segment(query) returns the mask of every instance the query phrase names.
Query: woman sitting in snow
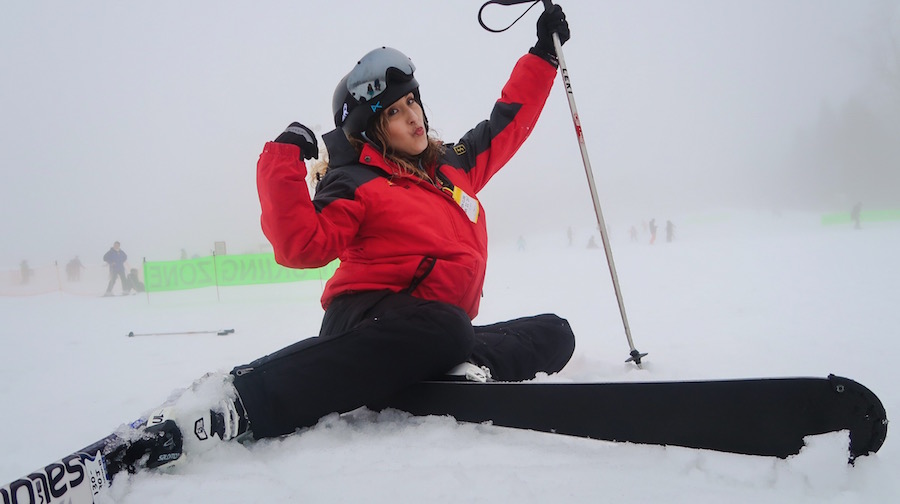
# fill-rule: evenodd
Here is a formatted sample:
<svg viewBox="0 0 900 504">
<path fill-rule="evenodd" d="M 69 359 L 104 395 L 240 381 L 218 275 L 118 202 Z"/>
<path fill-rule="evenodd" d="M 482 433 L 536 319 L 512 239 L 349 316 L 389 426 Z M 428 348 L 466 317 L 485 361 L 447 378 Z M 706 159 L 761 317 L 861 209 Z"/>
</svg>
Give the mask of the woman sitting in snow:
<svg viewBox="0 0 900 504">
<path fill-rule="evenodd" d="M 278 436 L 315 424 L 322 416 L 384 401 L 413 383 L 456 375 L 462 379 L 516 381 L 562 370 L 574 351 L 574 335 L 566 321 L 551 313 L 483 326 L 473 326 L 482 293 L 487 255 L 486 215 L 476 195 L 511 158 L 532 131 L 552 86 L 558 68 L 551 34 L 556 31 L 562 43 L 569 39 L 569 28 L 559 5 L 542 13 L 537 25 L 538 43 L 518 61 L 490 116 L 452 145 L 431 138 L 411 60 L 396 49 L 382 47 L 367 53 L 339 83 L 332 99 L 336 129 L 323 136 L 329 156 L 328 168 L 311 199 L 306 181 L 305 161 L 318 156 L 317 140 L 311 130 L 296 122 L 265 146 L 258 163 L 257 182 L 262 211 L 262 230 L 273 245 L 277 263 L 294 268 L 315 268 L 340 258 L 340 266 L 325 288 L 321 303 L 326 310 L 318 337 L 306 339 L 233 370 L 230 375 L 211 375 L 194 386 L 194 391 L 217 383 L 226 399 L 210 410 L 181 406 L 192 401 L 178 399 L 152 417 L 153 430 L 171 435 L 175 427 L 183 434 L 185 453 L 244 434 L 259 438 Z M 157 450 L 147 465 L 161 465 L 181 455 Z"/>
</svg>

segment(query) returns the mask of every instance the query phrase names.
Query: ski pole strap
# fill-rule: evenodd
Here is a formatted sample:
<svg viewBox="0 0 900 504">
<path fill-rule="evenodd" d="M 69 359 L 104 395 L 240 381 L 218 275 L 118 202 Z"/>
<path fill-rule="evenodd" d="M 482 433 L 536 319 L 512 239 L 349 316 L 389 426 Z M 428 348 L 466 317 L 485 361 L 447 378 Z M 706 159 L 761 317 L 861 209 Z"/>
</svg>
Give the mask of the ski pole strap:
<svg viewBox="0 0 900 504">
<path fill-rule="evenodd" d="M 495 33 L 499 33 L 507 30 L 515 24 L 537 4 L 542 1 L 540 0 L 489 0 L 480 7 L 478 14 L 478 20 L 481 27 L 490 32 Z M 519 4 L 523 4 L 525 3 L 533 3 L 522 14 L 506 27 L 501 29 L 494 29 L 487 26 L 482 19 L 482 12 L 488 5 L 493 4 L 509 6 Z M 545 3 L 549 3 L 549 0 L 543 0 Z"/>
</svg>

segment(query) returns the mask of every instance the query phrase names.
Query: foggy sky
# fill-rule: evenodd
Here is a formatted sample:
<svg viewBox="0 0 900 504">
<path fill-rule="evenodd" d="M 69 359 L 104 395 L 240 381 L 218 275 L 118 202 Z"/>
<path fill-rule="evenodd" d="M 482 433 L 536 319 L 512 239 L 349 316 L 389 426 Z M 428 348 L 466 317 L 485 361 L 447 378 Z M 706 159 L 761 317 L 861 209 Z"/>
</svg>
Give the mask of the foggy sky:
<svg viewBox="0 0 900 504">
<path fill-rule="evenodd" d="M 227 241 L 230 253 L 258 251 L 265 240 L 260 230 L 254 166 L 263 145 L 296 119 L 323 133 L 332 128 L 330 105 L 334 85 L 364 53 L 379 45 L 395 46 L 413 59 L 430 125 L 446 141 L 454 141 L 488 114 L 517 58 L 534 45 L 537 7 L 509 31 L 494 35 L 480 28 L 475 17 L 483 1 L 384 0 L 377 2 L 228 1 L 68 2 L 37 0 L 7 3 L 0 18 L 0 165 L 3 169 L 0 269 L 12 269 L 24 258 L 37 265 L 78 255 L 87 263 L 95 263 L 116 239 L 135 261 L 176 259 L 181 248 L 205 256 L 217 240 Z M 609 221 L 620 223 L 754 201 L 762 174 L 779 170 L 796 130 L 813 123 L 823 103 L 839 104 L 864 89 L 873 78 L 867 43 L 877 8 L 897 1 L 780 0 L 586 1 L 562 1 L 573 34 L 564 51 L 604 212 Z M 525 147 L 480 195 L 494 240 L 532 231 L 593 223 L 593 209 L 566 99 L 558 77 L 542 117 Z M 525 7 L 490 6 L 485 20 L 497 28 L 511 22 Z"/>
</svg>

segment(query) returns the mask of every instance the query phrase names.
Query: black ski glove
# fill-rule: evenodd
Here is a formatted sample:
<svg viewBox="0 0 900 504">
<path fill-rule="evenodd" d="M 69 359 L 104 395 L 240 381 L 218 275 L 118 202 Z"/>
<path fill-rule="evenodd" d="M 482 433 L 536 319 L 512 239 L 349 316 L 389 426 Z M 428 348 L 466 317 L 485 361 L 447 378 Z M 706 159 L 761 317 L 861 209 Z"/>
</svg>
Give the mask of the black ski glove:
<svg viewBox="0 0 900 504">
<path fill-rule="evenodd" d="M 301 158 L 307 160 L 313 158 L 318 159 L 318 148 L 316 136 L 309 128 L 297 122 L 292 122 L 274 141 L 278 143 L 292 144 L 298 146 L 301 151 Z"/>
<path fill-rule="evenodd" d="M 538 39 L 536 45 L 528 52 L 540 56 L 554 65 L 558 65 L 558 62 L 552 36 L 552 33 L 556 32 L 562 46 L 570 37 L 570 30 L 563 11 L 560 5 L 555 4 L 542 13 L 537 22 L 537 35 Z"/>
</svg>

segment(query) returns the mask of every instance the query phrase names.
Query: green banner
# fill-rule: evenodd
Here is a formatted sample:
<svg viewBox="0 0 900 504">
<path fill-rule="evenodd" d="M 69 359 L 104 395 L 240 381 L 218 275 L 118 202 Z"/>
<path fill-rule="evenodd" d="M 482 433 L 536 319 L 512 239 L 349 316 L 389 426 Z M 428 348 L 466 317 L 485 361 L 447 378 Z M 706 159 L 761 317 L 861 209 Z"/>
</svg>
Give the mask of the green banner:
<svg viewBox="0 0 900 504">
<path fill-rule="evenodd" d="M 292 282 L 308 280 L 326 280 L 332 276 L 338 265 L 338 260 L 323 267 L 312 269 L 295 269 L 287 268 L 276 263 L 273 254 L 261 254 L 213 256 L 185 260 L 144 262 L 144 277 L 145 287 L 148 292 L 156 292 L 191 289 L 214 286 L 230 286 L 260 284 Z"/>
<path fill-rule="evenodd" d="M 874 222 L 893 221 L 900 220 L 900 209 L 890 209 L 888 210 L 873 210 L 860 212 L 860 220 L 863 222 Z M 821 223 L 826 226 L 833 225 L 850 224 L 852 221 L 850 212 L 844 212 L 842 213 L 832 213 L 821 215 Z"/>
</svg>

